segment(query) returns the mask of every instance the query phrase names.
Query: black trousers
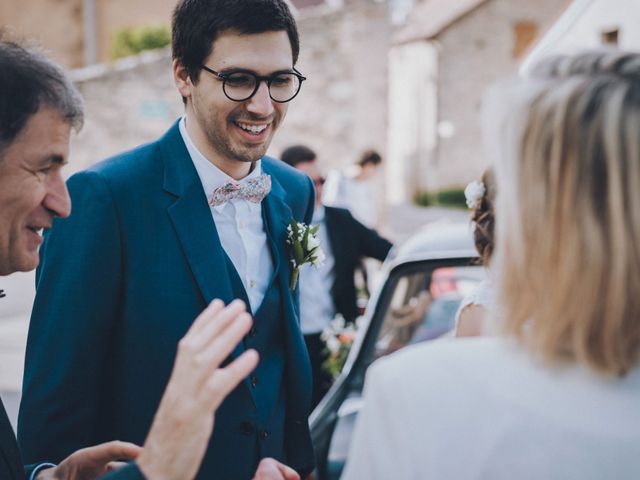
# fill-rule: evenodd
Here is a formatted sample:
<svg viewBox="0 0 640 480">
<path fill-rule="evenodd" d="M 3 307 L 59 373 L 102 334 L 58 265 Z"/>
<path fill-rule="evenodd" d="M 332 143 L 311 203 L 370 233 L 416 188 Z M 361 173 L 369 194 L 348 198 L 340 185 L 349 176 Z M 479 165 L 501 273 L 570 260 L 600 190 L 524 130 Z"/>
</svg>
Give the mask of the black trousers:
<svg viewBox="0 0 640 480">
<path fill-rule="evenodd" d="M 327 356 L 325 343 L 322 341 L 320 333 L 304 335 L 304 340 L 307 347 L 312 369 L 313 382 L 312 399 L 312 410 L 314 409 L 330 388 L 332 384 L 332 377 L 322 369 L 322 363 L 326 360 Z"/>
</svg>

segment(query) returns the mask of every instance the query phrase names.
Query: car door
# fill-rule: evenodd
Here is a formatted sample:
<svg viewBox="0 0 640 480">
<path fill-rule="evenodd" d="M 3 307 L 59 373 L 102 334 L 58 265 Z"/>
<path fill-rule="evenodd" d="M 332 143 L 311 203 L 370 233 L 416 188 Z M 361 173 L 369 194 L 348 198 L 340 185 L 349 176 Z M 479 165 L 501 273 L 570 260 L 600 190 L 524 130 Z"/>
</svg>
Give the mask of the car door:
<svg viewBox="0 0 640 480">
<path fill-rule="evenodd" d="M 417 343 L 432 341 L 445 335 L 451 335 L 454 327 L 455 318 L 461 299 L 475 287 L 486 275 L 471 251 L 439 255 L 430 255 L 426 258 L 401 261 L 391 268 L 385 281 L 372 298 L 372 306 L 368 310 L 343 370 L 332 388 L 310 417 L 312 438 L 316 449 L 317 465 L 316 478 L 320 480 L 331 480 L 339 478 L 344 467 L 355 422 L 362 405 L 361 393 L 367 368 L 376 359 Z"/>
</svg>

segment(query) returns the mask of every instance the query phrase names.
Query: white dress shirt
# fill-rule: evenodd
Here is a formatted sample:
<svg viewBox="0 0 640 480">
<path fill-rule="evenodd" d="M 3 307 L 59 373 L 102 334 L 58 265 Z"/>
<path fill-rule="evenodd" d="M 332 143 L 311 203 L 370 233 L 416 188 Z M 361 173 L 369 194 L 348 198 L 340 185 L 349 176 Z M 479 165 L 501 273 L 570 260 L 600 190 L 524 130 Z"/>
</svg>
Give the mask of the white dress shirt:
<svg viewBox="0 0 640 480">
<path fill-rule="evenodd" d="M 335 261 L 330 247 L 325 218 L 325 208 L 321 206 L 314 210 L 313 224 L 319 224 L 318 237 L 326 257 L 323 265 L 317 268 L 310 265 L 303 265 L 300 274 L 300 297 L 301 329 L 304 335 L 320 333 L 329 326 L 335 315 L 335 309 L 331 292 L 334 280 L 334 267 Z"/>
<path fill-rule="evenodd" d="M 573 363 L 549 367 L 512 340 L 500 337 L 475 337 L 441 340 L 407 347 L 374 363 L 367 372 L 362 409 L 357 419 L 343 480 L 434 479 L 478 480 L 567 480 L 640 479 L 640 363 L 623 378 L 604 378 Z"/>
<path fill-rule="evenodd" d="M 223 248 L 237 270 L 248 296 L 252 313 L 256 313 L 263 299 L 274 271 L 273 263 L 263 222 L 261 205 L 242 199 L 233 199 L 226 203 L 215 207 L 209 206 Z M 192 141 L 186 128 L 186 121 L 184 117 L 179 122 L 180 132 L 199 176 L 206 196 L 210 198 L 213 190 L 235 180 L 204 157 Z M 257 160 L 250 174 L 239 182 L 242 183 L 261 175 L 261 160 Z"/>
</svg>

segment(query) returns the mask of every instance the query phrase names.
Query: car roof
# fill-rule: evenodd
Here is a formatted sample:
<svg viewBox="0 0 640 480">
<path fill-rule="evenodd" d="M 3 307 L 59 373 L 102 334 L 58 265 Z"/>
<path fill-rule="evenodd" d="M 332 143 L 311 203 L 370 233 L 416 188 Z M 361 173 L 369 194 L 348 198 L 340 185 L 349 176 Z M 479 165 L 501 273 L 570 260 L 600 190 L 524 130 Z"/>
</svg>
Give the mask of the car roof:
<svg viewBox="0 0 640 480">
<path fill-rule="evenodd" d="M 473 227 L 469 221 L 455 221 L 443 220 L 426 225 L 400 245 L 396 247 L 390 252 L 388 260 L 393 266 L 403 263 L 414 261 L 444 258 L 472 257 L 477 256 L 473 239 Z"/>
</svg>

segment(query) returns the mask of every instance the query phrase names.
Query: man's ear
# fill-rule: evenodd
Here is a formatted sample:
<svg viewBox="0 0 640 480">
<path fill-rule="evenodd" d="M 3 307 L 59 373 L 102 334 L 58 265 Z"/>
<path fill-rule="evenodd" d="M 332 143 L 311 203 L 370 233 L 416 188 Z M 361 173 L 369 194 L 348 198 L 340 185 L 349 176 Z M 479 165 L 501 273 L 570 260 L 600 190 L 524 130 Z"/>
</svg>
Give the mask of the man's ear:
<svg viewBox="0 0 640 480">
<path fill-rule="evenodd" d="M 179 60 L 175 59 L 172 64 L 172 70 L 175 84 L 179 92 L 183 98 L 190 98 L 193 84 L 189 75 L 186 69 Z"/>
</svg>

